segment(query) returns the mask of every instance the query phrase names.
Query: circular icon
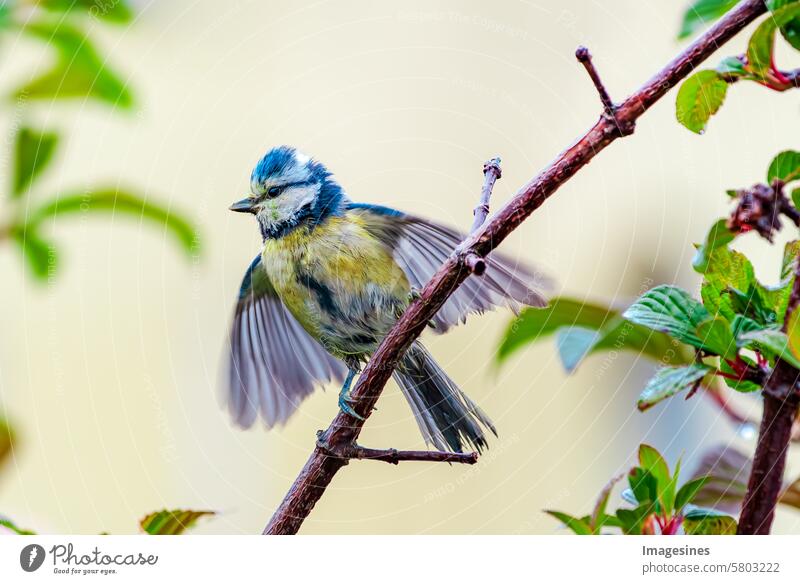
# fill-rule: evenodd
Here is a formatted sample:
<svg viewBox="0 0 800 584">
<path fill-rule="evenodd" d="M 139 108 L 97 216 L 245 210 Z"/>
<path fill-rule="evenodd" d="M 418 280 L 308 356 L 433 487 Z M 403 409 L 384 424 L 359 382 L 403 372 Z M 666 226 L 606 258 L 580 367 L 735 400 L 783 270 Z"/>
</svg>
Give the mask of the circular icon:
<svg viewBox="0 0 800 584">
<path fill-rule="evenodd" d="M 23 570 L 27 572 L 32 572 L 41 567 L 45 559 L 45 550 L 41 545 L 35 544 L 29 544 L 23 548 L 20 554 L 20 564 Z"/>
</svg>

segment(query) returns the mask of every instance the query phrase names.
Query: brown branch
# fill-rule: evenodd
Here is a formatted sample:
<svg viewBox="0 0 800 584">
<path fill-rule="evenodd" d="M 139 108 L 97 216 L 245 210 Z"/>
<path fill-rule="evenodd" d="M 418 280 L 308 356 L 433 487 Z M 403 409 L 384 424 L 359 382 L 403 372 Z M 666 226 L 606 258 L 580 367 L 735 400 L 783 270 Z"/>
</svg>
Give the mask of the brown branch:
<svg viewBox="0 0 800 584">
<path fill-rule="evenodd" d="M 587 47 L 581 46 L 576 50 L 575 57 L 583 64 L 598 92 L 605 113 L 610 116 L 614 116 L 616 108 L 593 63 L 591 55 Z"/>
<path fill-rule="evenodd" d="M 792 438 L 793 428 L 800 405 L 800 391 L 797 386 L 800 381 L 800 371 L 779 358 L 763 389 L 763 414 L 752 469 L 740 517 L 737 533 L 744 535 L 758 535 L 769 534 L 782 485 L 788 447 Z M 800 302 L 800 259 L 795 264 L 795 277 L 783 326 L 784 333 L 791 316 Z"/>
<path fill-rule="evenodd" d="M 488 222 L 468 239 L 440 268 L 423 289 L 418 299 L 412 302 L 381 344 L 364 370 L 351 394 L 355 410 L 364 418 L 368 417 L 398 361 L 451 294 L 472 273 L 465 266 L 465 258 L 472 253 L 484 258 L 564 183 L 622 134 L 618 127 L 632 128 L 637 119 L 721 46 L 767 10 L 762 0 L 745 0 L 728 13 L 616 109 L 614 121 L 604 116 L 576 142 L 526 185 Z M 291 534 L 296 533 L 337 472 L 347 462 L 327 455 L 318 447 L 312 454 L 265 529 L 264 534 Z M 323 435 L 328 444 L 355 443 L 365 422 L 340 412 Z"/>
<path fill-rule="evenodd" d="M 403 461 L 459 463 L 472 465 L 478 463 L 478 452 L 462 453 L 456 453 L 437 451 L 405 451 L 393 449 L 374 449 L 353 445 L 344 445 L 341 449 L 341 455 L 348 459 L 367 460 L 373 460 L 396 464 Z"/>
</svg>

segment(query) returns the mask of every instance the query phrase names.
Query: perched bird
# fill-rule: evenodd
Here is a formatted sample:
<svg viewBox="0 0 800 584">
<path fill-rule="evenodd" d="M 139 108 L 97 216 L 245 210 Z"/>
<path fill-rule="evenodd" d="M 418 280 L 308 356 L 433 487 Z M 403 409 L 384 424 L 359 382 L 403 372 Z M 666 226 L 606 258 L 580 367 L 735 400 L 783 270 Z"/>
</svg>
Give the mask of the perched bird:
<svg viewBox="0 0 800 584">
<path fill-rule="evenodd" d="M 250 263 L 241 285 L 231 332 L 227 399 L 230 411 L 237 425 L 249 428 L 260 414 L 268 428 L 285 422 L 315 387 L 333 380 L 343 382 L 338 404 L 342 410 L 357 417 L 349 402 L 351 383 L 414 296 L 465 237 L 453 229 L 387 207 L 352 202 L 324 165 L 289 146 L 272 148 L 256 165 L 250 179 L 251 194 L 229 208 L 234 211 L 254 214 L 264 242 L 263 251 Z M 406 397 L 426 442 L 441 450 L 460 452 L 467 446 L 480 450 L 487 445 L 484 428 L 496 432 L 491 421 L 439 366 L 419 341 L 412 344 L 393 374 Z M 430 323 L 438 334 L 465 320 L 468 313 L 480 313 L 502 304 L 517 310 L 520 305 L 544 306 L 534 275 L 500 254 L 493 254 L 484 276 L 469 279 L 456 290 Z"/>
</svg>

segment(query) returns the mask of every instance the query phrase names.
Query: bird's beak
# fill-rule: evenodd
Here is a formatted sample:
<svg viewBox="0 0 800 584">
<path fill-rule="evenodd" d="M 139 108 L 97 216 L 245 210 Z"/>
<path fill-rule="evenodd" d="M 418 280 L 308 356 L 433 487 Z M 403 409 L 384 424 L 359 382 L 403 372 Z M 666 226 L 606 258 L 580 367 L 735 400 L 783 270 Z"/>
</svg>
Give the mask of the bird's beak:
<svg viewBox="0 0 800 584">
<path fill-rule="evenodd" d="M 230 210 L 235 212 L 250 213 L 255 213 L 255 199 L 248 197 L 236 202 L 229 207 Z"/>
</svg>

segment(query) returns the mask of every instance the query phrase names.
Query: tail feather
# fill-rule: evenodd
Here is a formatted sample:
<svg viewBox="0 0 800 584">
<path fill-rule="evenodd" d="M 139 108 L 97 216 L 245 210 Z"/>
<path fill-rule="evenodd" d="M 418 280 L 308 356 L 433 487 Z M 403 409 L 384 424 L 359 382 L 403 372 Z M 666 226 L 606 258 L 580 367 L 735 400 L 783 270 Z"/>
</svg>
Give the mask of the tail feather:
<svg viewBox="0 0 800 584">
<path fill-rule="evenodd" d="M 418 342 L 412 345 L 402 360 L 394 375 L 408 401 L 425 441 L 439 449 L 461 453 L 466 445 L 480 452 L 488 446 L 483 426 L 496 435 L 496 430 L 488 417 L 470 398 L 466 396 L 438 365 L 427 350 Z"/>
</svg>

